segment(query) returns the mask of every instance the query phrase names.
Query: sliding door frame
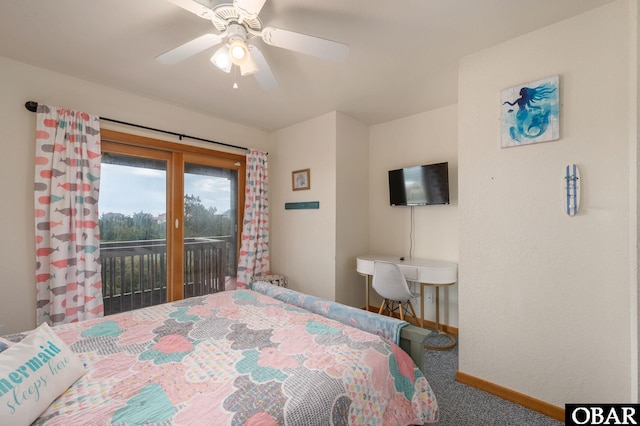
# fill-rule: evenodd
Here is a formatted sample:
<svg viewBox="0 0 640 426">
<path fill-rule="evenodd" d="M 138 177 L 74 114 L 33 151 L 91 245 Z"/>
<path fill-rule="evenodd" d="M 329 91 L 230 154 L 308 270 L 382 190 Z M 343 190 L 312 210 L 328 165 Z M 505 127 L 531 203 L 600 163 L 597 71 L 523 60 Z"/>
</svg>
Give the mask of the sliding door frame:
<svg viewBox="0 0 640 426">
<path fill-rule="evenodd" d="M 108 152 L 167 160 L 167 281 L 167 302 L 183 299 L 184 279 L 184 162 L 196 163 L 236 170 L 238 174 L 237 196 L 238 206 L 236 241 L 236 260 L 239 253 L 244 208 L 246 169 L 246 156 L 171 142 L 101 128 L 102 151 Z"/>
</svg>

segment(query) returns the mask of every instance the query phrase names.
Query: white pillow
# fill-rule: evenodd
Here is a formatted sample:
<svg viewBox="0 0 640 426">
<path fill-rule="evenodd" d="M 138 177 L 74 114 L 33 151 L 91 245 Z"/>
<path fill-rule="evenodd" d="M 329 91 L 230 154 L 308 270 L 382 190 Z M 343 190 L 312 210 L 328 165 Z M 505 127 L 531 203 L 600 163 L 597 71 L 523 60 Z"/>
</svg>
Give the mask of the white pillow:
<svg viewBox="0 0 640 426">
<path fill-rule="evenodd" d="M 61 394 L 86 372 L 83 364 L 64 342 L 45 323 L 29 333 L 22 341 L 17 343 L 0 353 L 0 425 L 29 425 Z"/>
</svg>

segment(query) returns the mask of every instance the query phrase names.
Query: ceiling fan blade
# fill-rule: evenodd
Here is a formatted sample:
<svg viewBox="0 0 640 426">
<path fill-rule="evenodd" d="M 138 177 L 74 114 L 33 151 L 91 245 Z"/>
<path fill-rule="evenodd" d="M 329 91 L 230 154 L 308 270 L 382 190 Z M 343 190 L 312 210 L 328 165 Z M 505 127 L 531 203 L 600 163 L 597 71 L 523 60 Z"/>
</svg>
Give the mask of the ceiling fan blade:
<svg viewBox="0 0 640 426">
<path fill-rule="evenodd" d="M 206 49 L 216 45 L 222 41 L 221 37 L 215 34 L 206 34 L 199 37 L 160 55 L 155 58 L 158 62 L 165 64 L 175 64 Z"/>
<path fill-rule="evenodd" d="M 349 45 L 304 34 L 276 28 L 270 27 L 265 27 L 262 31 L 261 35 L 263 39 L 267 44 L 320 58 L 338 62 L 346 60 L 349 54 Z"/>
<path fill-rule="evenodd" d="M 233 5 L 236 10 L 243 19 L 253 19 L 257 18 L 259 13 L 267 0 L 233 0 Z"/>
<path fill-rule="evenodd" d="M 213 10 L 194 0 L 167 0 L 170 2 L 198 16 L 202 18 L 211 20 L 214 16 Z"/>
<path fill-rule="evenodd" d="M 254 74 L 255 77 L 262 89 L 266 91 L 271 91 L 276 89 L 279 87 L 278 83 L 267 62 L 260 50 L 255 46 L 250 44 L 248 47 L 252 58 L 255 62 L 259 70 L 259 71 Z"/>
</svg>

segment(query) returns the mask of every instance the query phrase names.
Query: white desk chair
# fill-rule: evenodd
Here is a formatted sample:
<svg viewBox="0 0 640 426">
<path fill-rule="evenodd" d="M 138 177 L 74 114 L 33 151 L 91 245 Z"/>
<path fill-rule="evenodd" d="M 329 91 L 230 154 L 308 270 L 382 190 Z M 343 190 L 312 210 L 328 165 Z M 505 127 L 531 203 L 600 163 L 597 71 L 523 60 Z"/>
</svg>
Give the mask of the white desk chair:
<svg viewBox="0 0 640 426">
<path fill-rule="evenodd" d="M 384 299 L 380 307 L 379 314 L 383 313 L 386 306 L 390 316 L 394 316 L 394 311 L 399 310 L 399 319 L 404 320 L 405 311 L 409 313 L 408 307 L 412 316 L 420 323 L 411 302 L 411 298 L 419 297 L 420 293 L 413 293 L 409 288 L 405 278 L 398 266 L 393 263 L 381 261 L 374 261 L 374 271 L 372 283 L 373 289 Z M 394 307 L 397 302 L 398 306 Z"/>
</svg>

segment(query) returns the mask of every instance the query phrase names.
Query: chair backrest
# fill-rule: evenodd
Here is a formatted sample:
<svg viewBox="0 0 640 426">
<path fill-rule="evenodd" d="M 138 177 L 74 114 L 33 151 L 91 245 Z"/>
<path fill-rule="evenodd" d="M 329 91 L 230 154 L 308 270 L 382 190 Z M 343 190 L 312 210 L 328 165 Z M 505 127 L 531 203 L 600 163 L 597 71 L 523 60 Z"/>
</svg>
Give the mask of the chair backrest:
<svg viewBox="0 0 640 426">
<path fill-rule="evenodd" d="M 389 300 L 405 302 L 414 296 L 409 289 L 405 278 L 397 265 L 390 262 L 374 261 L 374 273 L 372 282 L 372 286 L 377 293 L 382 297 Z"/>
</svg>

